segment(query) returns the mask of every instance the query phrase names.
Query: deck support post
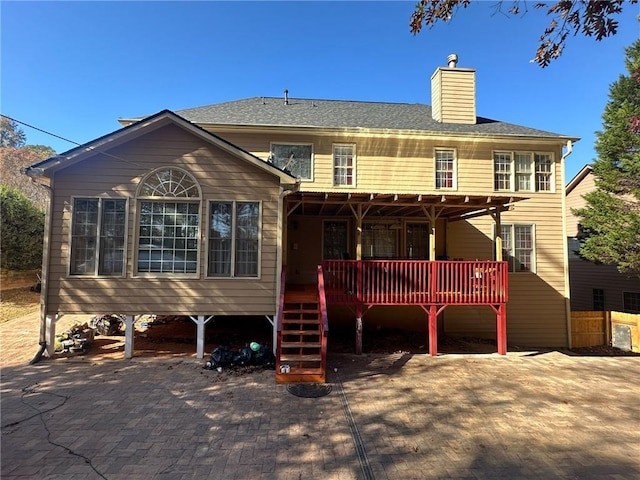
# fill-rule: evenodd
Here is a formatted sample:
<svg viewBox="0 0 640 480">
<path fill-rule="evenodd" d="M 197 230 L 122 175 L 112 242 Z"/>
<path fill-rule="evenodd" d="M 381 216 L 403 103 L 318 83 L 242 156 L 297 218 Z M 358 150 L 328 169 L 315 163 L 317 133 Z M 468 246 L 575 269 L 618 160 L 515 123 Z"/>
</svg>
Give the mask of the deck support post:
<svg viewBox="0 0 640 480">
<path fill-rule="evenodd" d="M 438 345 L 437 344 L 437 320 L 438 310 L 436 305 L 430 305 L 428 312 L 428 325 L 429 347 L 429 352 L 430 356 L 437 356 Z"/>
<path fill-rule="evenodd" d="M 361 311 L 359 311 L 356 318 L 356 343 L 355 352 L 358 356 L 362 354 L 362 339 L 363 327 L 362 316 Z"/>
<path fill-rule="evenodd" d="M 125 358 L 130 360 L 133 356 L 134 344 L 134 327 L 136 319 L 135 315 L 126 315 L 125 322 Z"/>
<path fill-rule="evenodd" d="M 57 315 L 46 315 L 45 320 L 45 332 L 46 352 L 48 357 L 52 358 L 55 351 L 55 324 L 57 319 Z"/>
<path fill-rule="evenodd" d="M 205 319 L 205 315 L 199 315 L 196 317 L 190 316 L 191 320 L 195 322 L 197 326 L 197 332 L 196 336 L 197 340 L 197 345 L 196 354 L 198 359 L 204 359 L 204 338 L 205 326 L 207 322 L 215 317 L 212 315 Z"/>
<path fill-rule="evenodd" d="M 498 354 L 502 355 L 506 355 L 507 349 L 506 321 L 506 304 L 500 304 L 498 307 L 496 312 L 497 316 L 497 340 Z"/>
</svg>

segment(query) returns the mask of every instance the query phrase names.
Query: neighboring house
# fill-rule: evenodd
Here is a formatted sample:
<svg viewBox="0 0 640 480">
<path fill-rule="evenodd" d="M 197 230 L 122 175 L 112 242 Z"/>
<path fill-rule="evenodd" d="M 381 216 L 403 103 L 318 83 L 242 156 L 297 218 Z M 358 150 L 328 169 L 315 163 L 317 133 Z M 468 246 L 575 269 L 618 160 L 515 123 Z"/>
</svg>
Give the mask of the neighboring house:
<svg viewBox="0 0 640 480">
<path fill-rule="evenodd" d="M 567 214 L 566 221 L 568 238 L 571 309 L 575 311 L 617 311 L 631 313 L 640 313 L 640 279 L 620 273 L 615 265 L 596 264 L 581 258 L 578 254 L 580 229 L 579 218 L 574 215 L 572 210 L 586 207 L 587 203 L 583 196 L 587 193 L 596 189 L 595 177 L 591 165 L 587 165 L 566 185 L 566 196 Z"/>
<path fill-rule="evenodd" d="M 505 353 L 507 340 L 515 345 L 561 347 L 568 346 L 568 275 L 564 220 L 564 160 L 576 138 L 476 116 L 475 69 L 458 68 L 454 57 L 448 67 L 439 67 L 432 77 L 432 105 L 298 99 L 258 97 L 121 121 L 125 128 L 28 168 L 26 174 L 50 178 L 53 199 L 47 225 L 43 291 L 43 337 L 51 338 L 56 313 L 122 312 L 128 315 L 130 328 L 138 315 L 153 313 L 191 316 L 198 326 L 198 356 L 202 356 L 204 324 L 214 315 L 265 315 L 273 325 L 279 367 L 293 379 L 324 378 L 324 368 L 312 363 L 326 353 L 326 327 L 346 321 L 355 326 L 356 352 L 362 351 L 362 329 L 389 325 L 417 331 L 428 322 L 430 354 L 437 353 L 437 333 L 497 338 L 499 353 Z M 126 356 L 132 356 L 134 338 L 127 338 Z"/>
</svg>

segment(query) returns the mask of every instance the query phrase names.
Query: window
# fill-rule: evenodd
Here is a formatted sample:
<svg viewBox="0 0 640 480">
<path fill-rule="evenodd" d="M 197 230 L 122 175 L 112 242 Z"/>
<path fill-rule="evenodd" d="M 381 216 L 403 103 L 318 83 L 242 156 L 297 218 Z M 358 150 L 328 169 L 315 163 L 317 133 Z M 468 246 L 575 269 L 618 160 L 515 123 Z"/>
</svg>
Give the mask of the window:
<svg viewBox="0 0 640 480">
<path fill-rule="evenodd" d="M 334 186 L 355 186 L 355 145 L 339 145 L 337 144 L 333 146 L 333 178 Z"/>
<path fill-rule="evenodd" d="M 494 153 L 495 190 L 511 190 L 511 155 L 508 153 Z"/>
<path fill-rule="evenodd" d="M 142 182 L 138 193 L 139 201 L 139 212 L 138 251 L 137 250 L 138 273 L 189 274 L 197 274 L 200 231 L 200 192 L 196 181 L 187 173 L 178 169 L 164 169 L 153 172 Z"/>
<path fill-rule="evenodd" d="M 593 308 L 594 311 L 605 311 L 605 293 L 604 289 L 595 288 L 592 290 Z"/>
<path fill-rule="evenodd" d="M 407 258 L 412 259 L 422 259 L 424 260 L 429 259 L 429 225 L 426 223 L 407 223 L 406 228 L 406 242 Z"/>
<path fill-rule="evenodd" d="M 210 207 L 209 242 L 208 277 L 258 277 L 259 251 L 260 205 L 256 202 L 211 202 Z"/>
<path fill-rule="evenodd" d="M 435 187 L 438 189 L 442 189 L 446 188 L 451 189 L 456 188 L 455 179 L 455 150 L 435 150 Z"/>
<path fill-rule="evenodd" d="M 348 225 L 347 221 L 331 221 L 325 220 L 323 223 L 323 259 L 349 259 L 348 238 Z"/>
<path fill-rule="evenodd" d="M 629 313 L 640 314 L 640 292 L 623 292 L 623 308 L 624 312 Z"/>
<path fill-rule="evenodd" d="M 535 153 L 535 169 L 536 191 L 552 191 L 552 165 L 551 156 L 548 154 L 539 154 Z"/>
<path fill-rule="evenodd" d="M 305 180 L 312 180 L 313 164 L 313 149 L 312 144 L 285 144 L 271 143 L 270 162 L 280 169 L 286 170 L 296 177 Z"/>
<path fill-rule="evenodd" d="M 390 225 L 382 223 L 371 223 L 364 226 L 362 234 L 362 258 L 378 259 L 393 258 L 397 257 L 398 234 L 399 230 L 394 228 Z"/>
<path fill-rule="evenodd" d="M 553 184 L 553 161 L 551 153 L 517 152 L 494 152 L 494 190 L 550 192 L 554 191 Z"/>
<path fill-rule="evenodd" d="M 534 225 L 509 225 L 503 224 L 501 227 L 501 233 L 503 244 L 503 258 L 509 262 L 509 271 L 516 272 L 535 271 L 534 244 Z"/>
<path fill-rule="evenodd" d="M 73 201 L 70 275 L 89 275 L 122 276 L 124 272 L 125 231 L 126 227 L 126 200 L 122 199 L 86 198 L 77 198 Z"/>
</svg>

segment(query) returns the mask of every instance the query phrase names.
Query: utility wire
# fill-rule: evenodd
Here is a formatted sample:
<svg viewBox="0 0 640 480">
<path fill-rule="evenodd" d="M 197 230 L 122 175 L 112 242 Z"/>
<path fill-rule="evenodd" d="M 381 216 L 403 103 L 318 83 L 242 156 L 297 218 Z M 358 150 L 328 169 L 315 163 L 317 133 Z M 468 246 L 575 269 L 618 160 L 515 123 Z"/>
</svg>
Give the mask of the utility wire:
<svg viewBox="0 0 640 480">
<path fill-rule="evenodd" d="M 50 132 L 40 128 L 34 126 L 11 117 L 0 113 L 0 116 L 20 124 L 41 132 L 46 134 L 57 138 L 70 143 L 80 146 L 81 144 L 68 139 Z"/>
</svg>

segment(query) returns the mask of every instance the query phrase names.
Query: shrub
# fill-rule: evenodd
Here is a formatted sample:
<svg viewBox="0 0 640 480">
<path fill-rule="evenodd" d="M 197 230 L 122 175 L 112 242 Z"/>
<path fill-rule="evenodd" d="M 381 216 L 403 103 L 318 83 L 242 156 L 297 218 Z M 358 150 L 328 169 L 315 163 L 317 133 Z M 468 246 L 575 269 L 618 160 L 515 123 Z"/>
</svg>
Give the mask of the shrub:
<svg viewBox="0 0 640 480">
<path fill-rule="evenodd" d="M 42 262 L 44 230 L 44 212 L 35 207 L 32 201 L 17 189 L 0 184 L 0 265 L 4 268 L 12 270 L 26 270 L 36 268 L 41 268 Z"/>
</svg>

